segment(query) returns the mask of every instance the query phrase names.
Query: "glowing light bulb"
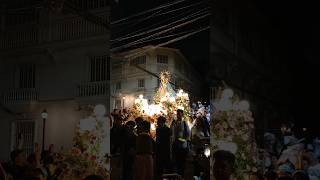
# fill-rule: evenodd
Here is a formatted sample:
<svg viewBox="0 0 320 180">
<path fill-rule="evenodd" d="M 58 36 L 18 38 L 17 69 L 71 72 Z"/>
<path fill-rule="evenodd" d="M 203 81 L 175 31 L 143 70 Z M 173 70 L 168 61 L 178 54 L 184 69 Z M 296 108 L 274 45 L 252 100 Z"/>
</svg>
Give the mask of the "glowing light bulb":
<svg viewBox="0 0 320 180">
<path fill-rule="evenodd" d="M 204 155 L 208 158 L 210 155 L 210 148 L 208 146 L 204 151 Z"/>
</svg>

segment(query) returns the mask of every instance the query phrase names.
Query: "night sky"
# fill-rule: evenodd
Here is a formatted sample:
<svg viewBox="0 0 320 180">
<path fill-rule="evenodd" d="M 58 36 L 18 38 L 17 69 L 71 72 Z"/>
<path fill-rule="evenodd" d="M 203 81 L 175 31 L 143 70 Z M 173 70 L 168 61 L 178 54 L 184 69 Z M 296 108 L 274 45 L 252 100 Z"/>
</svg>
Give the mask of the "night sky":
<svg viewBox="0 0 320 180">
<path fill-rule="evenodd" d="M 295 123 L 302 127 L 311 127 L 316 130 L 318 129 L 314 125 L 318 119 L 319 107 L 318 103 L 320 99 L 318 83 L 320 82 L 319 55 L 319 32 L 320 34 L 319 21 L 317 18 L 317 5 L 304 1 L 285 3 L 284 1 L 272 0 L 256 0 L 255 2 L 260 12 L 265 15 L 271 24 L 269 36 L 276 42 L 275 47 L 280 57 L 282 65 L 284 63 L 289 69 L 289 73 L 292 83 L 290 89 L 291 101 L 292 103 L 290 108 L 293 115 Z M 209 30 L 177 43 L 172 46 L 179 48 L 193 64 L 201 64 L 197 67 L 199 72 L 208 71 L 205 64 L 209 58 Z M 112 9 L 112 18 L 115 19 L 139 12 L 166 2 L 166 1 L 149 0 L 129 1 L 120 0 L 120 7 Z M 199 53 L 194 54 L 195 51 Z"/>
<path fill-rule="evenodd" d="M 295 116 L 295 122 L 301 126 L 305 126 L 314 127 L 314 125 L 318 119 L 319 105 L 318 106 L 320 89 L 318 83 L 320 82 L 319 59 L 319 21 L 317 18 L 317 6 L 313 3 L 306 1 L 283 3 L 282 4 L 275 0 L 260 1 L 260 7 L 263 13 L 269 16 L 270 20 L 274 25 L 274 29 L 278 30 L 286 40 L 285 49 L 283 52 L 287 58 L 285 60 L 292 73 L 292 77 L 293 81 L 290 94 L 292 98 L 292 109 Z"/>
</svg>

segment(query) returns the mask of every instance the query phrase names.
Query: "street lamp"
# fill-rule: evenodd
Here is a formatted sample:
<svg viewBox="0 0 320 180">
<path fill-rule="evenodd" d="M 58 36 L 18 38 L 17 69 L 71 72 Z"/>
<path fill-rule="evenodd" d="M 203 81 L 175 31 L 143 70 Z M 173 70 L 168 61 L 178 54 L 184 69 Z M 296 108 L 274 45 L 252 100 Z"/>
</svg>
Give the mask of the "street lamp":
<svg viewBox="0 0 320 180">
<path fill-rule="evenodd" d="M 45 148 L 45 129 L 46 119 L 48 118 L 48 114 L 45 108 L 41 113 L 41 116 L 43 120 L 43 128 L 42 143 L 42 152 L 44 152 Z"/>
</svg>

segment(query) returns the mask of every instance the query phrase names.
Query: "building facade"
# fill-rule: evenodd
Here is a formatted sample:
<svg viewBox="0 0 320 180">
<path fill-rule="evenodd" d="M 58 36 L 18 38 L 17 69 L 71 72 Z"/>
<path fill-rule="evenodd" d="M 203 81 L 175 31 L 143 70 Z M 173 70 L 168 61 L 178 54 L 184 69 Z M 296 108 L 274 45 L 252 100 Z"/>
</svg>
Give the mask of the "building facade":
<svg viewBox="0 0 320 180">
<path fill-rule="evenodd" d="M 177 49 L 165 47 L 159 47 L 147 46 L 142 48 L 131 50 L 124 53 L 114 55 L 111 59 L 111 106 L 115 109 L 130 108 L 133 104 L 135 99 L 141 94 L 152 104 L 153 98 L 159 87 L 160 83 L 159 77 L 160 73 L 165 70 L 171 72 L 171 85 L 173 89 L 182 89 L 190 94 L 192 101 L 200 97 L 202 84 L 200 83 L 200 79 L 197 73 L 188 62 L 182 53 Z"/>
<path fill-rule="evenodd" d="M 90 14 L 98 17 L 107 24 L 109 20 L 109 6 L 107 0 L 80 1 L 72 1 L 74 6 L 84 9 L 82 14 L 74 14 L 71 8 L 65 5 L 58 11 L 53 11 L 45 6 L 37 9 L 39 5 L 29 1 L 21 7 L 17 9 L 19 3 L 15 1 L 4 4 L 1 15 L 0 46 L 0 92 L 1 96 L 0 119 L 1 132 L 0 139 L 2 146 L 0 150 L 0 160 L 8 160 L 10 151 L 14 149 L 21 133 L 23 140 L 23 148 L 28 153 L 33 152 L 33 144 L 37 142 L 42 145 L 42 137 L 43 122 L 41 116 L 43 109 L 48 112 L 45 128 L 45 148 L 54 143 L 56 151 L 69 149 L 72 145 L 72 139 L 75 133 L 75 129 L 80 119 L 88 116 L 91 112 L 91 105 L 104 104 L 109 111 L 109 81 L 110 77 L 109 70 L 109 49 L 107 45 L 109 40 L 109 29 L 92 21 L 83 14 Z"/>
</svg>

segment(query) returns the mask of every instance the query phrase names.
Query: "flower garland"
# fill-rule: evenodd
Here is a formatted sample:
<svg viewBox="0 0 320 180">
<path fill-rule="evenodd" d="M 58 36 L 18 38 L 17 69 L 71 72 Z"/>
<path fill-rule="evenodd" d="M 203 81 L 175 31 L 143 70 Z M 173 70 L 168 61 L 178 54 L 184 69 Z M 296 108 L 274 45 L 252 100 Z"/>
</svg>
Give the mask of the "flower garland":
<svg viewBox="0 0 320 180">
<path fill-rule="evenodd" d="M 84 179 L 86 176 L 94 174 L 99 175 L 103 177 L 103 179 L 110 179 L 110 174 L 108 170 L 104 166 L 105 163 L 109 163 L 109 159 L 105 156 L 101 157 L 101 146 L 104 136 L 103 123 L 93 116 L 89 117 L 95 120 L 95 126 L 92 130 L 88 130 L 80 131 L 80 122 L 76 128 L 76 134 L 73 140 L 73 144 L 74 144 L 73 148 L 69 151 L 65 153 L 58 154 L 55 161 L 59 161 L 58 166 L 63 170 L 58 179 L 67 180 L 80 179 Z"/>
<path fill-rule="evenodd" d="M 257 154 L 257 146 L 255 141 L 254 126 L 254 120 L 251 111 L 246 109 L 238 108 L 224 108 L 218 109 L 214 113 L 212 118 L 211 129 L 211 134 L 212 138 L 211 145 L 211 149 L 212 153 L 220 149 L 231 151 L 235 156 L 235 175 L 237 180 L 242 180 L 247 179 L 248 175 L 252 172 L 256 172 Z M 233 97 L 230 94 L 225 101 L 228 106 L 228 98 Z M 235 105 L 237 102 L 234 102 Z M 235 107 L 234 105 L 231 107 Z"/>
</svg>

